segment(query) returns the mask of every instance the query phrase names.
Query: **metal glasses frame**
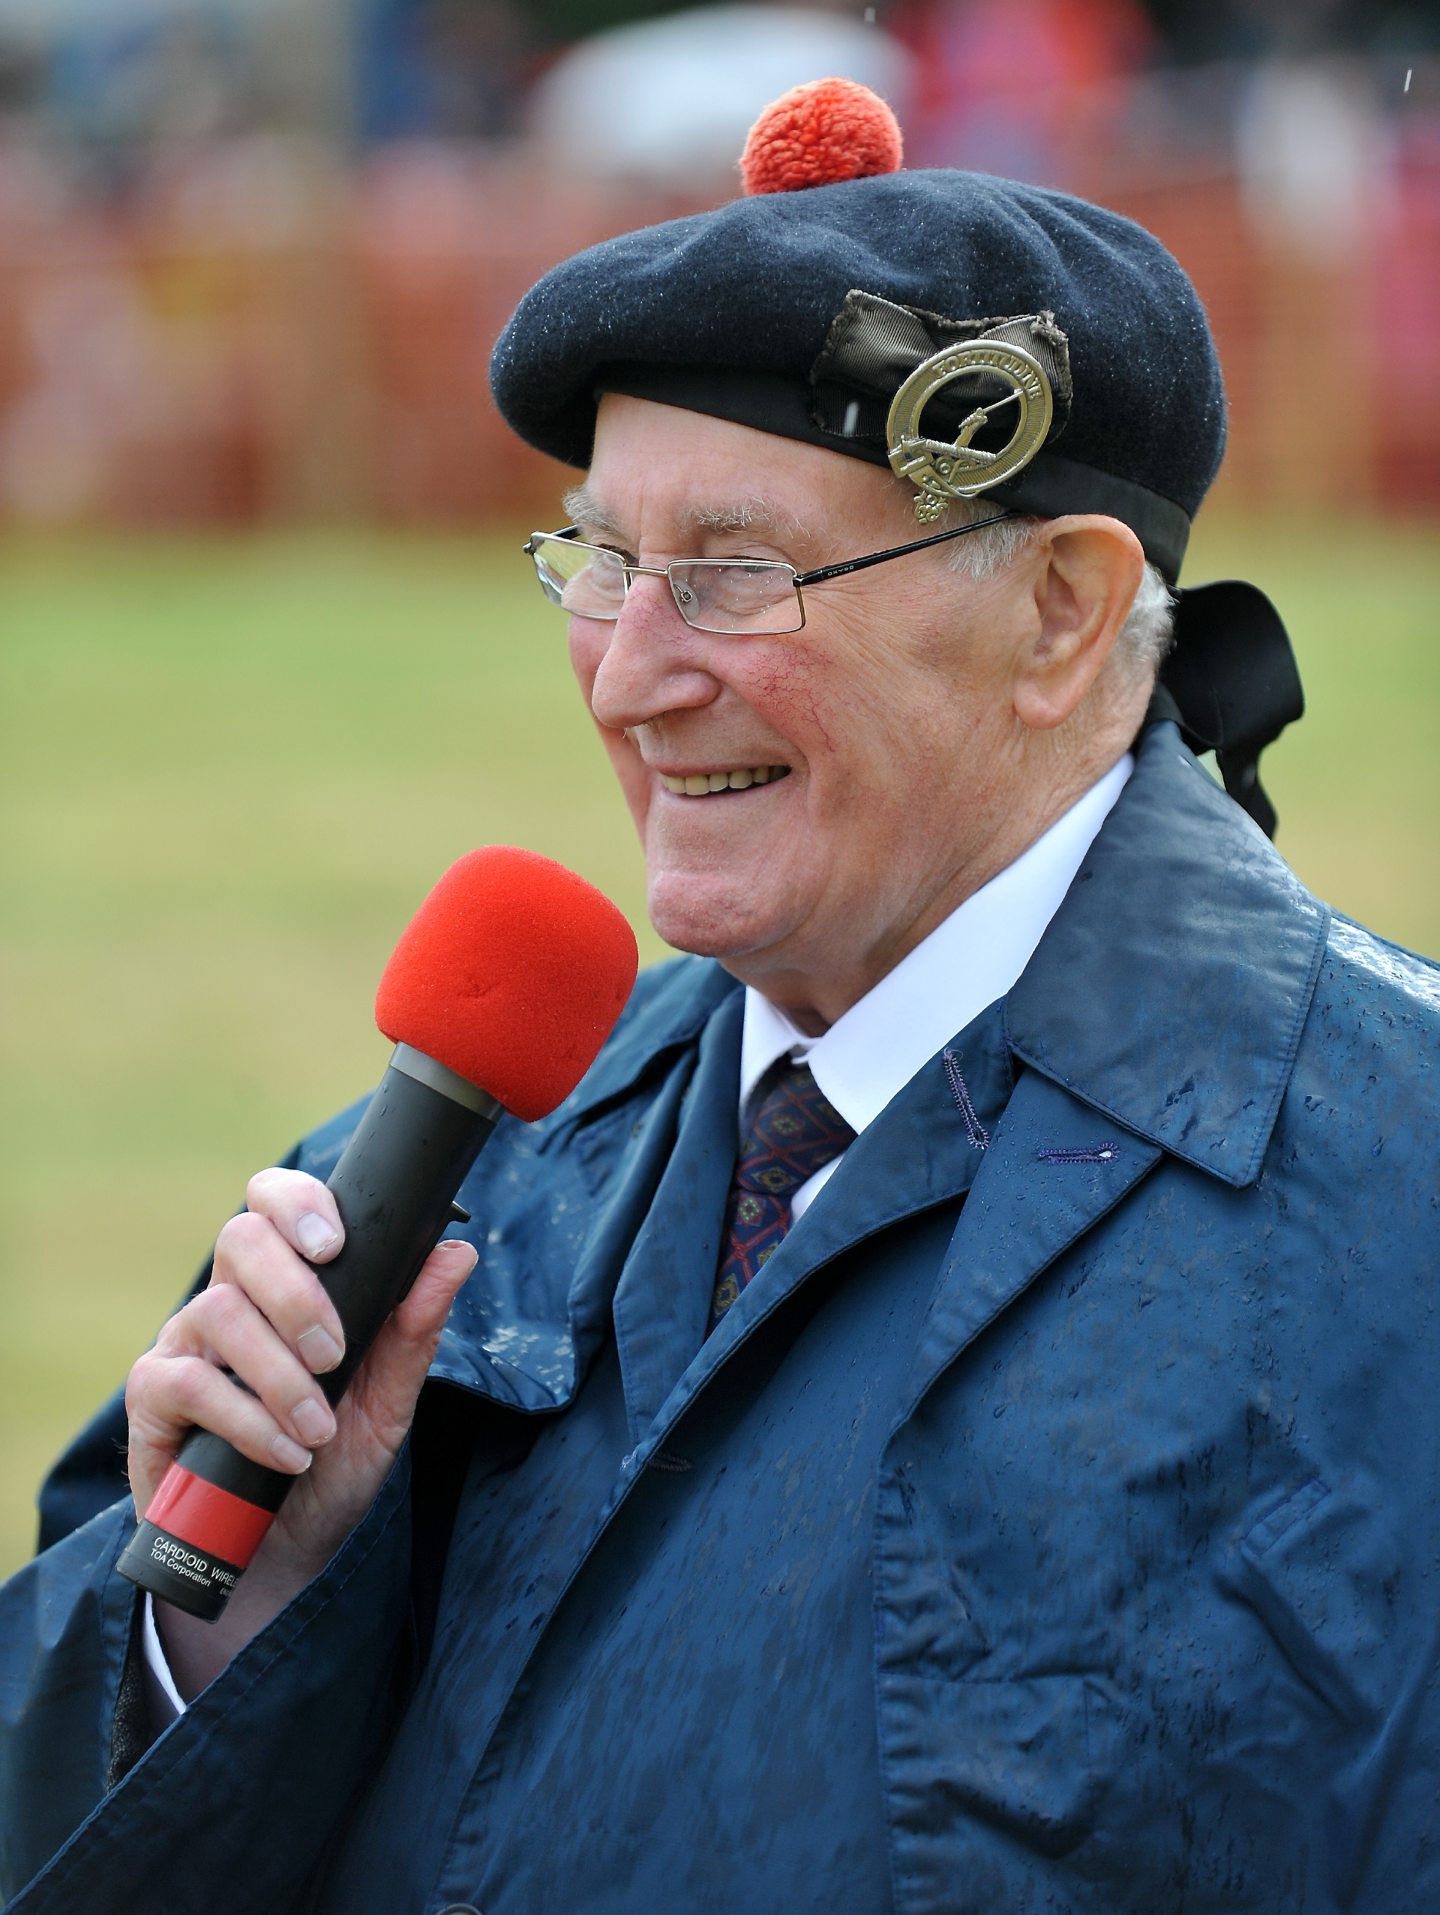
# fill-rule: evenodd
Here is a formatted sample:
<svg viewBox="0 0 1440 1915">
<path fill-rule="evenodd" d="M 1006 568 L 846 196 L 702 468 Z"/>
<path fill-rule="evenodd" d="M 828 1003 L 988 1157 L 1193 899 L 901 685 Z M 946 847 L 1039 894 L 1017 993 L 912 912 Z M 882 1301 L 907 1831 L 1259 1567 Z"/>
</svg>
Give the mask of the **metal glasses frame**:
<svg viewBox="0 0 1440 1915">
<path fill-rule="evenodd" d="M 747 636 L 743 632 L 696 625 L 687 617 L 672 570 L 673 566 L 748 563 L 789 573 L 799 611 L 799 624 L 788 630 L 804 629 L 806 618 L 802 587 L 829 582 L 1021 515 L 1014 511 L 1006 510 L 963 526 L 951 528 L 915 541 L 802 573 L 783 560 L 747 559 L 742 554 L 719 558 L 689 558 L 673 560 L 663 567 L 642 566 L 614 547 L 593 546 L 577 537 L 579 525 L 572 525 L 553 532 L 533 531 L 523 549 L 536 566 L 537 574 L 548 601 L 556 604 L 539 573 L 538 542 L 552 540 L 567 541 L 590 550 L 603 551 L 619 562 L 627 598 L 633 576 L 665 577 L 680 616 L 695 629 L 723 636 Z M 612 623 L 619 617 L 619 610 L 612 614 L 574 614 Z M 758 633 L 754 636 L 785 635 L 780 633 Z"/>
</svg>

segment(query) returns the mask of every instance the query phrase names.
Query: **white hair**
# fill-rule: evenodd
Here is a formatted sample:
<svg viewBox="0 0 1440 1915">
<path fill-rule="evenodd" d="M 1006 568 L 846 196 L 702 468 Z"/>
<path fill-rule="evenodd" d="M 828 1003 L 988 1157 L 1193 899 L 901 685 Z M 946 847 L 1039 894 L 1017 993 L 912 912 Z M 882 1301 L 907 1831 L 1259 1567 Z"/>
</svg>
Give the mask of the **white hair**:
<svg viewBox="0 0 1440 1915">
<path fill-rule="evenodd" d="M 1117 637 L 1116 654 L 1135 676 L 1155 674 L 1169 649 L 1173 635 L 1174 600 L 1158 569 L 1147 561 L 1131 608 Z M 1003 570 L 1034 540 L 1045 521 L 1037 517 L 1008 517 L 951 543 L 949 564 L 953 571 L 978 580 L 988 579 Z M 961 500 L 947 510 L 942 526 L 972 524 L 994 515 L 996 508 L 981 501 Z"/>
</svg>

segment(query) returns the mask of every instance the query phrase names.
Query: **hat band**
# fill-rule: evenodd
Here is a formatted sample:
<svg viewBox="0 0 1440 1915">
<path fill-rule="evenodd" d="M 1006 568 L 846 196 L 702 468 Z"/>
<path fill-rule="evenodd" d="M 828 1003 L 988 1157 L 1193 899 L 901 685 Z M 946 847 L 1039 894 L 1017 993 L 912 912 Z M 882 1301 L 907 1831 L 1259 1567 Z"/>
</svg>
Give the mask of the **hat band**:
<svg viewBox="0 0 1440 1915">
<path fill-rule="evenodd" d="M 827 432 L 811 418 L 811 389 L 779 374 L 729 368 L 627 361 L 600 368 L 594 390 L 640 398 L 726 420 L 858 459 L 889 471 L 889 459 L 884 446 Z M 1054 517 L 1081 511 L 1114 517 L 1133 529 L 1147 556 L 1171 586 L 1177 579 L 1191 529 L 1189 516 L 1171 500 L 1133 482 L 1043 449 L 1014 477 L 986 492 L 985 498 L 1037 516 Z"/>
<path fill-rule="evenodd" d="M 1124 478 L 1046 450 L 1037 454 L 1023 472 L 983 495 L 1020 510 L 1044 517 L 1056 517 L 1075 512 L 1093 512 L 1116 518 L 1133 529 L 1147 556 L 1171 587 L 1176 584 L 1192 527 L 1189 516 L 1174 501 Z"/>
</svg>

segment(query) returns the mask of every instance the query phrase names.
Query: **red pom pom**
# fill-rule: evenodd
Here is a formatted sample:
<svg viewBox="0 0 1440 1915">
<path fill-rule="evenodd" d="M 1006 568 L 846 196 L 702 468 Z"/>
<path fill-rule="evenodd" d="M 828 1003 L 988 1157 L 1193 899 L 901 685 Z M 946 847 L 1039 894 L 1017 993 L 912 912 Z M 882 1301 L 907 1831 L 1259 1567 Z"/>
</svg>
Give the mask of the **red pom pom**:
<svg viewBox="0 0 1440 1915">
<path fill-rule="evenodd" d="M 748 195 L 805 188 L 898 171 L 902 162 L 902 135 L 892 110 L 880 97 L 860 83 L 841 78 L 828 78 L 799 85 L 766 108 L 751 128 L 740 161 L 744 191 Z"/>
<path fill-rule="evenodd" d="M 413 1046 L 485 1090 L 515 1115 L 531 1122 L 560 1105 L 590 1067 L 629 997 L 637 967 L 636 939 L 615 905 L 577 875 L 538 854 L 507 847 L 489 847 L 469 853 L 443 875 L 404 932 L 384 973 L 376 999 L 376 1022 L 387 1037 Z"/>
</svg>

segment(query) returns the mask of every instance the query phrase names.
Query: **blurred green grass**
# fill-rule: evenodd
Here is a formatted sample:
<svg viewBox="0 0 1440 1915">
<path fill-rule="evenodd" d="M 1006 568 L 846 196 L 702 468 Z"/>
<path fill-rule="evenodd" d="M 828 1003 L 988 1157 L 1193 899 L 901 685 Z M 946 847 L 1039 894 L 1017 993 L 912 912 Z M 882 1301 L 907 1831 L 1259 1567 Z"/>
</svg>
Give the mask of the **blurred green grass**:
<svg viewBox="0 0 1440 1915">
<path fill-rule="evenodd" d="M 480 842 L 521 842 L 580 869 L 643 924 L 643 879 L 628 820 L 568 679 L 562 640 L 516 550 L 524 531 L 470 537 L 339 534 L 189 541 L 13 541 L 0 546 L 5 631 L 0 650 L 0 1051 L 7 1087 L 0 1114 L 0 1574 L 12 1570 L 32 1548 L 34 1486 L 70 1433 L 118 1382 L 182 1290 L 251 1170 L 281 1154 L 300 1131 L 374 1082 L 388 1054 L 369 1017 L 377 973 L 424 889 L 450 860 Z M 1429 526 L 1324 527 L 1223 522 L 1199 531 L 1186 578 L 1253 577 L 1282 607 L 1302 658 L 1311 715 L 1266 758 L 1285 854 L 1318 893 L 1398 941 L 1440 952 L 1434 736 L 1440 705 L 1440 551 Z"/>
</svg>

